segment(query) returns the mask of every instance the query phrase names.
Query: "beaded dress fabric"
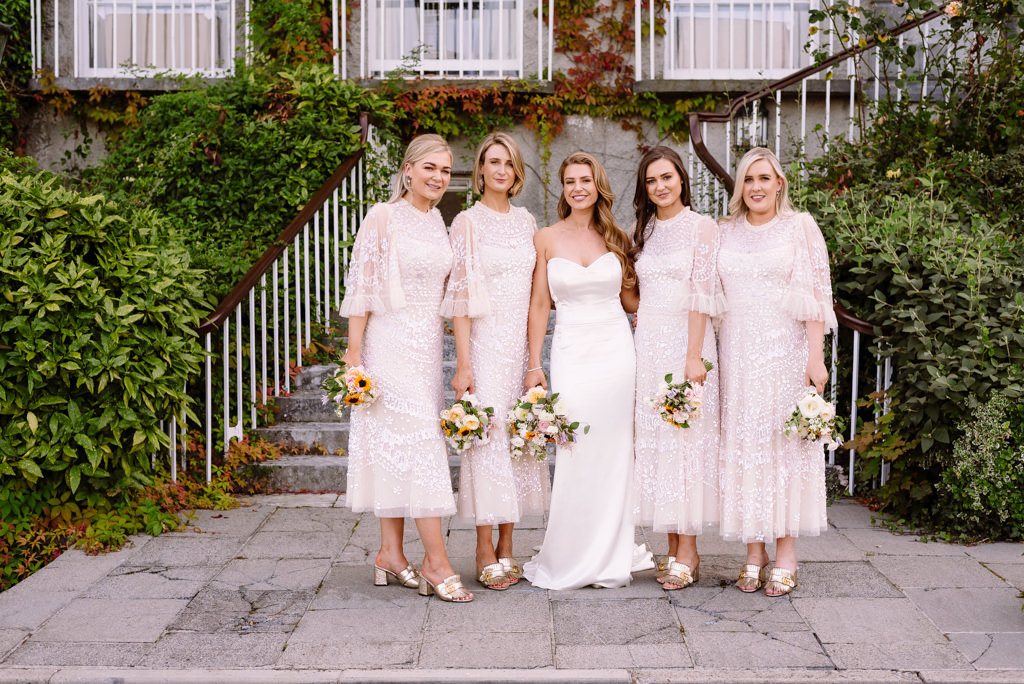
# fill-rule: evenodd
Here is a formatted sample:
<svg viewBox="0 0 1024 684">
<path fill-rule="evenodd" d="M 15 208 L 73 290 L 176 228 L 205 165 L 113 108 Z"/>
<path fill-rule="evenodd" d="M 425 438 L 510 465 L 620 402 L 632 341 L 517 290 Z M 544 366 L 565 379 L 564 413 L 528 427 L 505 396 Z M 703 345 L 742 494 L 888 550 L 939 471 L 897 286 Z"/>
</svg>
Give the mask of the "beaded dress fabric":
<svg viewBox="0 0 1024 684">
<path fill-rule="evenodd" d="M 634 516 L 636 524 L 653 527 L 653 531 L 697 535 L 718 523 L 719 374 L 715 335 L 710 320 L 706 325 L 701 355 L 714 365 L 705 380 L 701 415 L 683 430 L 668 423 L 643 400 L 654 397 L 666 374 L 671 373 L 675 384 L 684 381 L 689 311 L 717 316 L 726 308 L 717 277 L 718 229 L 714 220 L 686 209 L 666 221 L 654 219 L 648 228 L 648 237 L 635 265 L 639 282 L 640 296 L 635 337 L 637 364 L 637 400 L 635 410 Z"/>
<path fill-rule="evenodd" d="M 372 207 L 358 230 L 346 279 L 346 294 L 341 306 L 341 314 L 348 317 L 369 314 L 363 341 L 363 365 L 376 383 L 376 401 L 370 405 L 352 408 L 349 447 L 348 504 L 355 512 L 372 511 L 379 517 L 436 517 L 455 513 L 446 446 L 438 417 L 443 407 L 442 370 L 443 320 L 438 313 L 453 258 L 443 220 L 437 208 L 425 213 L 403 200 L 393 204 L 379 204 Z"/>
<path fill-rule="evenodd" d="M 806 389 L 805 372 L 809 353 L 805 321 L 824 321 L 826 332 L 836 329 L 826 245 L 819 229 L 808 213 L 776 218 L 766 224 L 754 227 L 745 219 L 722 222 L 718 270 L 728 307 L 721 320 L 720 333 L 722 445 L 721 450 L 721 533 L 725 539 L 752 542 L 771 542 L 781 536 L 819 535 L 827 527 L 823 445 L 783 435 L 783 426 Z"/>
<path fill-rule="evenodd" d="M 527 358 L 527 320 L 536 254 L 532 239 L 537 226 L 527 209 L 513 206 L 508 213 L 498 213 L 479 202 L 455 217 L 450 234 L 454 262 L 441 312 L 444 317 L 471 316 L 470 360 L 474 379 L 474 392 L 482 406 L 491 406 L 495 409 L 489 444 L 474 446 L 462 453 L 458 502 L 458 518 L 479 525 L 518 522 L 523 515 L 543 513 L 550 495 L 550 482 L 548 464 L 531 459 L 511 460 L 506 415 L 517 398 L 522 395 Z"/>
</svg>

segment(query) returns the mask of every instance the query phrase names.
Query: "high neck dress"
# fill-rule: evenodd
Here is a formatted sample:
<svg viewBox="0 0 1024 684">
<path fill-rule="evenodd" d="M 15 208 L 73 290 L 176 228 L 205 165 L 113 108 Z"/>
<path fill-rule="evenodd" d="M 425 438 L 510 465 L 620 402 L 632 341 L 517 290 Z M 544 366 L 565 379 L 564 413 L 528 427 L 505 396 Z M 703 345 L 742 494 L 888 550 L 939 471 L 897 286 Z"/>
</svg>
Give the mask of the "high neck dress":
<svg viewBox="0 0 1024 684">
<path fill-rule="evenodd" d="M 723 222 L 717 268 L 728 307 L 721 320 L 718 348 L 722 374 L 721 531 L 723 538 L 745 542 L 771 542 L 783 536 L 816 536 L 827 528 L 824 471 L 824 449 L 822 444 L 783 435 L 784 425 L 807 388 L 805 377 L 808 354 L 806 321 L 823 321 L 827 332 L 836 328 L 826 246 L 820 231 L 808 213 L 775 218 L 764 225 L 753 226 L 745 219 Z"/>
<path fill-rule="evenodd" d="M 346 293 L 340 310 L 343 316 L 369 315 L 362 345 L 363 366 L 376 382 L 377 401 L 369 405 L 353 407 L 351 414 L 347 503 L 355 512 L 373 511 L 377 517 L 438 517 L 456 512 L 446 448 L 439 421 L 443 400 L 442 376 L 443 320 L 438 313 L 453 260 L 442 215 L 436 208 L 423 213 L 404 200 L 372 207 L 358 230 L 346 279 Z"/>
<path fill-rule="evenodd" d="M 494 407 L 490 441 L 462 452 L 457 517 L 477 526 L 519 522 L 523 515 L 543 514 L 550 492 L 550 482 L 547 463 L 529 459 L 511 460 L 506 417 L 512 405 L 522 393 L 527 359 L 527 320 L 536 254 L 533 241 L 537 223 L 526 209 L 512 206 L 507 213 L 498 212 L 478 202 L 455 218 L 450 233 L 454 262 L 441 312 L 444 317 L 465 316 L 471 317 L 470 358 L 474 381 L 474 392 L 481 405 Z"/>
<path fill-rule="evenodd" d="M 716 222 L 686 208 L 668 220 L 652 220 L 648 227 L 648 237 L 635 263 L 640 293 L 635 340 L 637 360 L 637 395 L 635 422 L 634 516 L 637 524 L 652 527 L 655 532 L 697 535 L 718 523 L 719 398 L 719 367 L 715 335 L 710 319 L 705 326 L 701 356 L 714 365 L 704 381 L 701 417 L 690 421 L 690 428 L 677 428 L 662 419 L 644 400 L 654 397 L 667 374 L 672 374 L 672 383 L 684 382 L 689 331 L 688 318 L 690 311 L 716 316 L 725 309 L 716 271 L 719 242 Z"/>
</svg>

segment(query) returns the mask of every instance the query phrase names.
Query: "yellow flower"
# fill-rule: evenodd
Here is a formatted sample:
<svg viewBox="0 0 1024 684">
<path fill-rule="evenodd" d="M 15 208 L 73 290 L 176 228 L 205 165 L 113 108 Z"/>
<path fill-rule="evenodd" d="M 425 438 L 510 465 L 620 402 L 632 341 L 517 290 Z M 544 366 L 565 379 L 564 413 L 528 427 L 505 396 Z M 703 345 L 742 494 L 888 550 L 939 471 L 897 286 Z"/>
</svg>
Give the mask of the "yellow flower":
<svg viewBox="0 0 1024 684">
<path fill-rule="evenodd" d="M 357 394 L 348 394 L 345 398 L 345 402 L 351 405 L 355 405 L 359 404 L 361 400 L 361 396 Z"/>
<path fill-rule="evenodd" d="M 545 398 L 547 394 L 546 390 L 539 385 L 527 391 L 526 400 L 530 403 L 535 403 L 541 399 Z"/>
<path fill-rule="evenodd" d="M 962 13 L 962 2 L 959 0 L 953 0 L 947 4 L 943 10 L 946 15 L 950 17 L 959 17 Z"/>
<path fill-rule="evenodd" d="M 472 431 L 467 427 L 463 427 L 459 430 L 459 434 L 461 437 L 465 437 L 470 435 Z"/>
</svg>

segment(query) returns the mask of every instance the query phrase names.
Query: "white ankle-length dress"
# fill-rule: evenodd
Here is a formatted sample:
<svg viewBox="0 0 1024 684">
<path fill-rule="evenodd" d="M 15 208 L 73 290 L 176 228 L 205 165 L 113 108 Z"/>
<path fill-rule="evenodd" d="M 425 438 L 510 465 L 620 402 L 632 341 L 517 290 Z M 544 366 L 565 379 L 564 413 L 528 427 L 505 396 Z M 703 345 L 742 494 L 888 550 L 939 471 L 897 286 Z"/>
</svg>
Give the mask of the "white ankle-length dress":
<svg viewBox="0 0 1024 684">
<path fill-rule="evenodd" d="M 784 436 L 784 425 L 807 387 L 805 376 L 808 357 L 806 321 L 823 321 L 827 332 L 836 328 L 826 244 L 812 216 L 803 213 L 779 217 L 757 227 L 744 220 L 722 222 L 718 270 L 727 304 L 720 326 L 719 349 L 722 400 L 721 493 L 721 533 L 725 539 L 752 542 L 772 542 L 783 536 L 816 536 L 827 528 L 824 471 L 824 449 L 822 444 Z"/>
<path fill-rule="evenodd" d="M 524 515 L 544 513 L 550 492 L 548 464 L 530 458 L 511 460 L 506 416 L 517 398 L 522 395 L 527 358 L 527 320 L 536 254 L 533 241 L 537 223 L 526 209 L 512 206 L 508 213 L 500 213 L 478 202 L 455 218 L 450 233 L 454 262 L 441 312 L 444 317 L 465 316 L 471 317 L 470 359 L 474 382 L 474 393 L 482 406 L 494 407 L 489 443 L 472 447 L 462 453 L 458 499 L 458 518 L 476 525 L 488 525 L 518 522 Z"/>
<path fill-rule="evenodd" d="M 718 228 L 714 220 L 685 208 L 669 220 L 652 220 L 648 227 L 649 235 L 635 263 L 640 293 L 635 336 L 637 363 L 637 398 L 635 416 L 634 516 L 637 524 L 652 527 L 655 532 L 697 535 L 718 524 L 719 392 L 719 364 L 714 330 L 710 320 L 706 323 L 701 355 L 714 366 L 705 379 L 701 416 L 683 430 L 666 422 L 644 400 L 655 396 L 660 383 L 671 372 L 674 384 L 684 381 L 688 338 L 688 315 L 692 311 L 715 316 L 725 310 L 717 276 Z"/>
<path fill-rule="evenodd" d="M 355 512 L 372 511 L 378 517 L 435 517 L 453 514 L 455 507 L 446 446 L 438 418 L 443 407 L 442 368 L 443 320 L 438 313 L 453 258 L 443 219 L 436 208 L 424 213 L 403 200 L 372 207 L 358 230 L 345 282 L 346 290 L 340 313 L 346 317 L 369 314 L 362 345 L 362 363 L 376 383 L 376 401 L 368 406 L 353 407 L 351 414 L 347 503 Z"/>
</svg>

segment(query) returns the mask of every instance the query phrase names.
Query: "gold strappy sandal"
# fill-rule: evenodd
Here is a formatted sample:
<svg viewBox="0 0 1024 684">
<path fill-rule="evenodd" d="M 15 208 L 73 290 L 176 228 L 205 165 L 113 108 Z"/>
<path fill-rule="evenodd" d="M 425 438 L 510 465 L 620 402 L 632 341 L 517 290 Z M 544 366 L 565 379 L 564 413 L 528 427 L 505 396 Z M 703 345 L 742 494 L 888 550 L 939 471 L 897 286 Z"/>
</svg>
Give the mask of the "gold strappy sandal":
<svg viewBox="0 0 1024 684">
<path fill-rule="evenodd" d="M 450 602 L 468 602 L 473 600 L 473 594 L 464 587 L 459 576 L 460 575 L 452 575 L 436 585 L 432 583 L 424 576 L 420 575 L 420 581 L 418 589 L 418 593 L 423 596 L 429 596 L 433 594 L 443 601 Z"/>
<path fill-rule="evenodd" d="M 656 569 L 657 570 L 656 581 L 660 583 L 664 582 L 670 565 L 676 560 L 676 556 L 669 555 L 662 558 L 662 560 L 657 564 Z"/>
<path fill-rule="evenodd" d="M 776 567 L 770 572 L 765 588 L 766 595 L 773 597 L 783 596 L 791 592 L 797 585 L 797 571 Z M 769 589 L 777 592 L 779 593 L 769 593 Z"/>
<path fill-rule="evenodd" d="M 515 558 L 513 557 L 504 557 L 497 560 L 503 567 L 505 574 L 510 579 L 510 585 L 514 585 L 523 577 L 523 573 Z"/>
<path fill-rule="evenodd" d="M 478 581 L 486 588 L 498 591 L 503 591 L 508 589 L 511 584 L 510 579 L 506 574 L 503 565 L 499 562 L 484 566 L 479 575 Z"/>
<path fill-rule="evenodd" d="M 668 591 L 683 589 L 699 580 L 699 563 L 695 568 L 691 569 L 688 565 L 678 562 L 672 562 L 663 577 L 662 588 Z"/>
<path fill-rule="evenodd" d="M 419 575 L 415 568 L 410 563 L 405 569 L 397 573 L 382 567 L 374 565 L 374 586 L 386 586 L 392 580 L 405 587 L 412 588 L 417 588 L 420 586 Z"/>
<path fill-rule="evenodd" d="M 736 583 L 736 587 L 742 591 L 749 593 L 755 592 L 762 587 L 768 578 L 769 570 L 767 562 L 764 566 L 760 566 L 752 564 L 747 564 L 743 565 Z"/>
</svg>

